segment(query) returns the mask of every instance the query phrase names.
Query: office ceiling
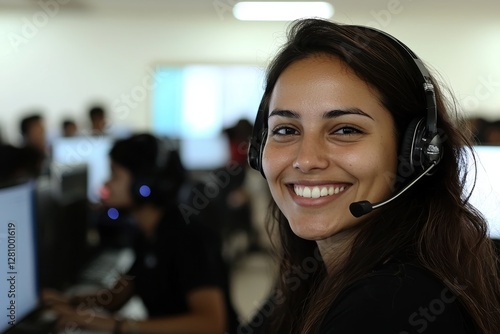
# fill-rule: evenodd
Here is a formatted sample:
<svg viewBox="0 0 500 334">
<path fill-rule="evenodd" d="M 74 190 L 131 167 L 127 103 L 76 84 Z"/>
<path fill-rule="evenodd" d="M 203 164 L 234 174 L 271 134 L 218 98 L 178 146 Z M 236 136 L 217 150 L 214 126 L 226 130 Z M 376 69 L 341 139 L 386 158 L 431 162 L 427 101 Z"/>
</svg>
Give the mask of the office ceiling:
<svg viewBox="0 0 500 334">
<path fill-rule="evenodd" d="M 0 0 L 0 8 L 11 9 L 19 9 L 40 8 L 40 2 L 47 3 L 58 4 L 60 10 L 69 9 L 74 9 L 98 11 L 103 11 L 111 10 L 115 11 L 132 10 L 149 11 L 153 12 L 164 11 L 186 12 L 194 10 L 198 12 L 213 10 L 214 6 L 213 2 L 231 5 L 235 0 L 44 0 L 40 1 L 36 0 Z"/>
<path fill-rule="evenodd" d="M 58 10 L 75 10 L 91 12 L 111 11 L 116 13 L 124 12 L 150 13 L 176 15 L 203 15 L 213 17 L 217 11 L 226 11 L 242 0 L 0 0 L 0 10 L 35 10 L 40 9 L 40 3 L 59 5 Z M 325 0 L 333 4 L 336 12 L 350 15 L 367 14 L 387 9 L 391 6 L 397 11 L 411 6 L 413 14 L 427 15 L 440 14 L 466 13 L 470 15 L 481 15 L 486 12 L 490 14 L 496 10 L 500 11 L 500 0 L 459 0 L 449 1 L 421 0 L 417 1 L 373 0 Z"/>
<path fill-rule="evenodd" d="M 41 0 L 0 0 L 0 8 L 19 8 L 40 7 L 40 2 L 49 3 L 58 3 L 61 8 L 82 8 L 100 10 L 139 10 L 156 11 L 161 10 L 185 12 L 191 10 L 212 12 L 216 6 L 227 7 L 231 7 L 241 0 Z M 398 3 L 400 7 L 411 4 L 411 1 L 371 0 L 325 0 L 331 3 L 337 8 L 344 10 L 359 11 L 364 11 L 387 7 Z M 495 5 L 500 2 L 497 0 L 455 0 L 445 5 L 451 9 L 466 6 L 478 9 L 483 5 Z M 430 9 L 439 3 L 434 0 L 418 0 L 419 6 L 424 6 Z"/>
</svg>

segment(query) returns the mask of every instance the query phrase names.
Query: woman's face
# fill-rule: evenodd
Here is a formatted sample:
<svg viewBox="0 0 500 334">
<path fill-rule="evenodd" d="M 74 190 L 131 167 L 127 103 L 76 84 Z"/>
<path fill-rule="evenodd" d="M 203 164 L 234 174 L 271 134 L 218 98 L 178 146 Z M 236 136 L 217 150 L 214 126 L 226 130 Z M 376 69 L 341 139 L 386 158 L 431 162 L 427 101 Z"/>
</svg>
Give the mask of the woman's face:
<svg viewBox="0 0 500 334">
<path fill-rule="evenodd" d="M 132 176 L 129 170 L 120 165 L 113 161 L 111 161 L 111 175 L 110 179 L 106 182 L 105 187 L 107 192 L 103 197 L 103 201 L 107 206 L 119 208 L 128 208 L 132 206 L 133 202 L 131 194 L 131 188 Z"/>
<path fill-rule="evenodd" d="M 268 120 L 269 132 L 263 154 L 263 167 L 273 198 L 289 222 L 294 234 L 309 240 L 324 240 L 361 222 L 363 218 L 354 218 L 348 209 L 351 203 L 364 200 L 375 202 L 382 201 L 390 196 L 397 165 L 397 146 L 394 124 L 391 114 L 383 106 L 376 90 L 355 75 L 347 65 L 336 58 L 325 56 L 314 56 L 293 63 L 282 72 L 271 95 Z"/>
</svg>

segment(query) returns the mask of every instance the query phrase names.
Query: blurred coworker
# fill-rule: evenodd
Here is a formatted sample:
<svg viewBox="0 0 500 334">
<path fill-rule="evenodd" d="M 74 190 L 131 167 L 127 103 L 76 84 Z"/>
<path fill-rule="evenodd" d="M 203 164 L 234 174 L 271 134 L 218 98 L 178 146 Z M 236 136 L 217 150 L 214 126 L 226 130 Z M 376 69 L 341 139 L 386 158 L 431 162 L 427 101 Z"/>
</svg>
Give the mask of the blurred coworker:
<svg viewBox="0 0 500 334">
<path fill-rule="evenodd" d="M 31 146 L 36 148 L 45 155 L 47 154 L 47 147 L 45 126 L 43 117 L 40 114 L 36 113 L 25 117 L 21 119 L 20 124 L 20 129 L 22 137 L 22 146 Z"/>
<path fill-rule="evenodd" d="M 229 185 L 221 191 L 221 195 L 224 199 L 223 204 L 227 219 L 228 230 L 243 230 L 246 234 L 248 238 L 248 251 L 261 250 L 268 240 L 264 224 L 265 218 L 265 214 L 270 198 L 269 190 L 265 181 L 261 176 L 248 166 L 247 159 L 248 142 L 252 134 L 253 125 L 246 119 L 240 119 L 236 124 L 223 130 L 223 134 L 228 138 L 230 162 L 238 164 L 241 168 L 241 172 L 231 176 Z M 239 254 L 235 254 L 237 259 Z"/>
<path fill-rule="evenodd" d="M 485 119 L 480 117 L 470 117 L 465 120 L 465 124 L 464 125 L 468 128 L 471 133 L 471 139 L 473 140 L 473 144 L 478 145 L 484 144 L 485 140 L 485 134 L 487 127 L 489 123 L 490 122 Z"/>
<path fill-rule="evenodd" d="M 0 161 L 3 161 L 0 165 L 0 182 L 2 183 L 27 178 L 35 178 L 40 175 L 44 157 L 37 149 L 31 146 L 26 146 L 21 148 L 8 144 L 0 144 Z"/>
<path fill-rule="evenodd" d="M 134 246 L 136 258 L 132 267 L 109 291 L 113 296 L 107 299 L 105 305 L 98 305 L 110 311 L 115 311 L 122 307 L 134 294 L 141 298 L 148 312 L 148 319 L 140 321 L 121 319 L 107 315 L 96 316 L 91 318 L 84 312 L 86 297 L 78 297 L 68 298 L 53 291 L 44 291 L 44 299 L 60 316 L 59 323 L 63 328 L 66 324 L 75 323 L 81 327 L 99 330 L 113 330 L 113 333 L 223 333 L 230 330 L 228 324 L 229 314 L 218 264 L 218 256 L 208 246 L 210 235 L 199 229 L 197 224 L 186 224 L 178 208 L 176 198 L 179 190 L 185 179 L 176 159 L 170 159 L 171 153 L 154 136 L 144 134 L 117 141 L 110 152 L 111 164 L 111 179 L 106 183 L 109 193 L 105 200 L 105 204 L 131 214 L 141 233 Z"/>
<path fill-rule="evenodd" d="M 34 148 L 37 152 L 36 157 L 37 165 L 31 166 L 29 168 L 34 168 L 39 170 L 38 175 L 49 173 L 50 157 L 49 149 L 46 138 L 46 132 L 43 115 L 35 113 L 21 119 L 20 124 L 20 130 L 22 137 L 22 142 L 21 147 L 26 148 L 27 152 L 32 151 Z"/>
<path fill-rule="evenodd" d="M 101 135 L 105 134 L 106 130 L 106 115 L 104 110 L 103 107 L 97 105 L 92 107 L 91 107 L 89 111 L 89 117 L 91 124 L 91 133 L 94 135 Z"/>
<path fill-rule="evenodd" d="M 494 146 L 500 145 L 500 120 L 496 120 L 498 121 L 493 121 L 488 123 L 484 129 L 484 144 L 489 145 L 496 145 Z"/>
<path fill-rule="evenodd" d="M 76 122 L 70 119 L 64 119 L 61 124 L 62 136 L 65 137 L 73 137 L 77 135 L 78 133 L 78 128 Z"/>
<path fill-rule="evenodd" d="M 91 124 L 91 135 L 107 135 L 111 136 L 115 138 L 129 138 L 132 134 L 130 128 L 127 126 L 108 122 L 108 118 L 105 110 L 102 106 L 96 105 L 89 109 L 89 117 Z"/>
</svg>

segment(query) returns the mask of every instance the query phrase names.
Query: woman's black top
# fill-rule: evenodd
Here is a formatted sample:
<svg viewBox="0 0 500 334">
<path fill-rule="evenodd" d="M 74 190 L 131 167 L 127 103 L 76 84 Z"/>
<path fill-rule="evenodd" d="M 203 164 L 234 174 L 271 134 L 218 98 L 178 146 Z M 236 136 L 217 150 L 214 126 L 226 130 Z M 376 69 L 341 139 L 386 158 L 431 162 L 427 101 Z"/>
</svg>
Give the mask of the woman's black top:
<svg viewBox="0 0 500 334">
<path fill-rule="evenodd" d="M 392 261 L 379 266 L 367 277 L 355 282 L 343 291 L 332 305 L 326 314 L 318 332 L 320 334 L 451 334 L 468 334 L 476 333 L 473 328 L 471 319 L 454 294 L 442 283 L 427 271 L 407 262 Z M 272 318 L 276 296 L 272 294 L 250 321 L 240 328 L 238 333 L 266 334 L 277 333 L 272 330 L 269 322 Z M 465 291 L 468 286 L 464 285 L 460 288 Z"/>
<path fill-rule="evenodd" d="M 442 283 L 425 270 L 408 263 L 391 262 L 380 266 L 368 277 L 360 280 L 345 290 L 334 303 L 326 315 L 321 327 L 320 334 L 364 333 L 405 334 L 413 333 L 436 334 L 450 333 L 457 334 L 474 333 L 469 316 L 458 301 L 457 296 L 453 293 Z M 467 286 L 463 284 L 462 289 L 466 290 Z"/>
</svg>

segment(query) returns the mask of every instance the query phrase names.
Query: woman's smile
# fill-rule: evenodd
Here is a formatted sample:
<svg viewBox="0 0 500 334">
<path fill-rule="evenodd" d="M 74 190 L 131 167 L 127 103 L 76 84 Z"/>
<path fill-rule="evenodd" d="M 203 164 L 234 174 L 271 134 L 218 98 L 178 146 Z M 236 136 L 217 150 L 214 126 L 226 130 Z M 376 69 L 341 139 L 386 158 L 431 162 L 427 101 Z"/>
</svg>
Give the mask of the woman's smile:
<svg viewBox="0 0 500 334">
<path fill-rule="evenodd" d="M 342 185 L 324 185 L 306 186 L 295 184 L 293 186 L 295 194 L 300 197 L 309 198 L 313 198 L 313 199 L 322 197 L 331 196 L 335 194 L 339 194 L 345 190 L 346 186 Z"/>
</svg>

